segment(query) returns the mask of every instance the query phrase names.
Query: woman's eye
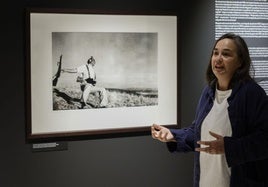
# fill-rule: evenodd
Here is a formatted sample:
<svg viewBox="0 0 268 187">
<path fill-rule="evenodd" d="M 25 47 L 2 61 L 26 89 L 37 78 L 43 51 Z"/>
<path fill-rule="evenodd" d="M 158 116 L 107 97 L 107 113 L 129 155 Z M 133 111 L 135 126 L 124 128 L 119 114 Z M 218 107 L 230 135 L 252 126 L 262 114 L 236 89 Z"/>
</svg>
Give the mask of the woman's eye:
<svg viewBox="0 0 268 187">
<path fill-rule="evenodd" d="M 231 55 L 228 53 L 222 53 L 222 55 L 227 57 Z"/>
</svg>

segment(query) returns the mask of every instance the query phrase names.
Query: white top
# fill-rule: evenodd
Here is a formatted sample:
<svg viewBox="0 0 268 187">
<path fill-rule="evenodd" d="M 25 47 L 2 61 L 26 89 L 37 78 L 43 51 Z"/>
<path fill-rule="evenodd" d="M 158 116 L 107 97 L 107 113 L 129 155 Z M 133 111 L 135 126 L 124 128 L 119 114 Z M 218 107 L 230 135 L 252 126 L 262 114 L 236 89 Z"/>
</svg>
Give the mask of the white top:
<svg viewBox="0 0 268 187">
<path fill-rule="evenodd" d="M 92 78 L 90 79 L 95 79 L 95 72 L 92 66 L 93 65 L 87 64 L 89 65 L 83 65 L 78 67 L 77 70 L 78 73 L 82 74 L 83 78 L 85 79 Z"/>
<path fill-rule="evenodd" d="M 208 141 L 215 140 L 215 138 L 210 135 L 208 131 L 211 131 L 222 136 L 232 136 L 232 131 L 230 121 L 227 109 L 229 105 L 228 104 L 227 99 L 231 94 L 232 90 L 222 91 L 216 89 L 215 98 L 213 106 L 211 110 L 204 120 L 201 129 L 201 140 Z M 215 154 L 211 154 L 200 152 L 200 187 L 229 187 L 230 183 L 230 178 L 231 172 L 230 168 L 228 168 L 226 160 L 225 155 Z"/>
</svg>

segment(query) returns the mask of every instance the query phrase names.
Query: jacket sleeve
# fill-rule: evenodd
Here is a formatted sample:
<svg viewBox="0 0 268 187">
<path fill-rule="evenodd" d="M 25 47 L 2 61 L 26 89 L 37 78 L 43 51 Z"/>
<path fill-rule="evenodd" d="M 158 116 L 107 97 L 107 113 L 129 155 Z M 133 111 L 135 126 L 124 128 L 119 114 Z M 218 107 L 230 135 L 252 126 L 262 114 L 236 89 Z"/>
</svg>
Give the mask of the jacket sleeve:
<svg viewBox="0 0 268 187">
<path fill-rule="evenodd" d="M 208 102 L 209 100 L 207 96 L 210 89 L 207 85 L 203 90 L 196 109 L 195 119 L 190 126 L 185 128 L 179 129 L 170 129 L 171 133 L 172 133 L 176 141 L 177 142 L 168 142 L 167 145 L 169 151 L 172 152 L 176 151 L 179 152 L 187 152 L 194 151 L 195 149 L 197 137 L 195 136 L 200 136 L 199 133 L 201 132 L 197 132 L 197 124 L 200 124 L 202 119 L 206 113 L 206 109 L 208 106 Z"/>
<path fill-rule="evenodd" d="M 186 152 L 193 151 L 194 149 L 194 122 L 190 127 L 181 129 L 170 129 L 170 130 L 174 137 L 176 141 L 177 142 L 168 142 L 167 145 L 169 151 L 172 152 L 176 152 L 174 151 L 181 152 Z"/>
<path fill-rule="evenodd" d="M 244 127 L 246 132 L 243 136 L 239 137 L 224 137 L 224 142 L 226 159 L 229 167 L 253 161 L 268 159 L 268 98 L 265 92 L 261 89 L 250 89 L 245 96 L 246 100 L 244 100 L 246 111 L 246 116 L 244 120 Z"/>
</svg>

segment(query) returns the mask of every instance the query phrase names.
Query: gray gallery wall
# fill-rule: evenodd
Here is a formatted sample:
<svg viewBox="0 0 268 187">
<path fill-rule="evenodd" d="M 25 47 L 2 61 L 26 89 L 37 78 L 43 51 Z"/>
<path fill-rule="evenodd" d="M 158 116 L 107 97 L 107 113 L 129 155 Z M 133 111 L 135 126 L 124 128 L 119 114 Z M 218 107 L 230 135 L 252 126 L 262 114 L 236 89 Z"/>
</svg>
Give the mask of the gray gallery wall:
<svg viewBox="0 0 268 187">
<path fill-rule="evenodd" d="M 161 1 L 147 0 L 111 0 L 107 1 L 102 0 L 11 0 L 2 5 L 1 20 L 1 88 L 0 102 L 1 106 L 0 155 L 0 187 L 16 187 L 20 186 L 31 187 L 104 187 L 158 187 L 163 186 L 168 187 L 175 186 L 188 187 L 192 186 L 193 168 L 193 153 L 170 154 L 167 150 L 165 144 L 152 140 L 151 135 L 112 138 L 72 141 L 68 141 L 68 151 L 57 151 L 33 153 L 30 144 L 25 144 L 25 93 L 29 91 L 25 89 L 25 66 L 24 7 L 65 8 L 81 8 L 90 9 L 152 11 L 174 11 L 178 13 L 179 33 L 179 51 L 180 81 L 181 89 L 179 93 L 181 100 L 180 110 L 182 115 L 180 120 L 183 126 L 189 125 L 194 116 L 195 108 L 204 83 L 204 73 L 209 58 L 210 50 L 214 41 L 214 1 L 210 0 L 197 1 L 191 0 L 185 0 L 178 2 L 170 0 Z"/>
</svg>

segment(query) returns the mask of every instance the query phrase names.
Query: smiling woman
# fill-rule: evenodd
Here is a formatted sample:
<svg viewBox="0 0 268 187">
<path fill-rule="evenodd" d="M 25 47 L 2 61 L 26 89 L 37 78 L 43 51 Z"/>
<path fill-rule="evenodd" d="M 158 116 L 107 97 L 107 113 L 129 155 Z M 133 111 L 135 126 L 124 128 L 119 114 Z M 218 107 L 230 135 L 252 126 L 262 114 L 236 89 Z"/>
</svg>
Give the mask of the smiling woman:
<svg viewBox="0 0 268 187">
<path fill-rule="evenodd" d="M 189 127 L 182 129 L 169 129 L 160 125 L 153 124 L 151 128 L 152 137 L 163 142 L 167 142 L 169 151 L 186 152 L 195 151 L 195 176 L 194 187 L 201 187 L 213 186 L 222 187 L 253 186 L 268 186 L 268 180 L 265 173 L 268 166 L 268 99 L 264 90 L 249 75 L 251 62 L 247 45 L 242 37 L 231 33 L 227 33 L 218 39 L 214 45 L 208 66 L 206 76 L 208 84 L 204 89 L 197 107 L 196 117 L 193 122 Z"/>
</svg>

